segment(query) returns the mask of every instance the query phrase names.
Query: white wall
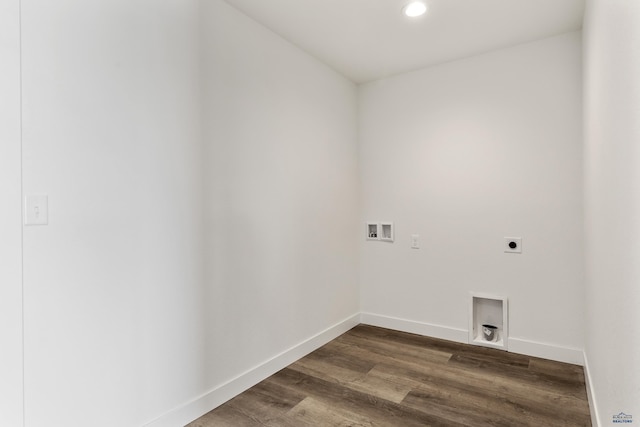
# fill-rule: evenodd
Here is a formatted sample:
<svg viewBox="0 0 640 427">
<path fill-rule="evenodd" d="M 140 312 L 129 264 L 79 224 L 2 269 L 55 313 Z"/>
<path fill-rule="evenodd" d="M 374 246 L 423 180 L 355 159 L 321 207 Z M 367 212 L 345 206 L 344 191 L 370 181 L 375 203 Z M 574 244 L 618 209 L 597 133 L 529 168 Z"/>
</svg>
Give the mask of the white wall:
<svg viewBox="0 0 640 427">
<path fill-rule="evenodd" d="M 0 393 L 3 406 L 0 423 L 21 424 L 21 302 L 20 175 L 23 168 L 25 193 L 49 195 L 50 225 L 24 228 L 25 426 L 83 426 L 88 418 L 94 426 L 178 425 L 210 400 L 202 399 L 241 377 L 359 312 L 360 295 L 364 311 L 440 325 L 458 331 L 466 329 L 468 290 L 493 292 L 510 296 L 512 336 L 559 346 L 582 348 L 582 271 L 579 34 L 570 34 L 365 85 L 360 92 L 347 80 L 219 0 L 61 1 L 22 0 L 24 160 L 20 165 L 18 4 L 1 4 L 2 62 L 0 66 L 0 138 L 0 159 L 2 254 L 0 316 L 12 326 L 0 325 L 0 337 L 13 351 L 2 353 Z M 364 243 L 364 219 L 395 220 L 398 240 L 392 245 Z M 502 235 L 523 235 L 525 251 L 520 257 L 501 253 Z M 408 236 L 420 232 L 423 249 L 410 251 Z M 362 133 L 359 159 L 356 144 L 358 125 Z"/>
<path fill-rule="evenodd" d="M 24 0 L 22 7 L 24 193 L 49 195 L 49 226 L 24 227 L 25 426 L 84 426 L 89 419 L 94 426 L 179 426 L 208 410 L 212 400 L 202 399 L 261 365 L 263 375 L 286 359 L 268 364 L 293 348 L 303 352 L 320 343 L 358 312 L 356 90 L 354 84 L 219 1 L 185 1 L 56 1 Z M 1 47 L 13 61 L 2 72 L 2 84 L 12 87 L 11 97 L 2 98 L 3 135 L 16 143 L 2 145 L 3 177 L 12 182 L 2 193 L 15 209 L 2 210 L 2 226 L 10 235 L 1 248 L 13 271 L 3 270 L 3 297 L 16 308 L 1 315 L 20 319 L 20 219 L 19 58 L 16 7 L 5 14 L 10 43 Z M 6 419 L 19 426 L 20 399 L 21 370 L 2 384 L 3 400 L 17 410 Z M 20 345 L 21 327 L 1 330 L 4 338 Z M 257 377 L 250 376 L 225 391 L 234 393 Z M 16 345 L 16 359 L 2 368 L 15 368 L 21 361 L 21 346 Z M 200 34 L 201 16 L 210 31 Z M 4 385 L 14 387 L 5 397 Z"/>
<path fill-rule="evenodd" d="M 466 338 L 470 290 L 509 297 L 510 347 L 513 351 L 550 350 L 548 357 L 580 357 L 583 346 L 583 278 L 581 108 L 581 34 L 571 33 L 366 84 L 359 89 L 361 181 L 363 197 L 361 279 L 363 312 L 437 326 L 430 331 L 451 338 Z M 394 244 L 365 241 L 364 221 L 395 221 L 396 240 Z M 520 255 L 503 253 L 503 236 L 522 236 L 524 252 Z M 420 234 L 421 249 L 410 249 L 410 234 Z"/>
<path fill-rule="evenodd" d="M 22 424 L 22 270 L 21 203 L 21 149 L 20 126 L 20 63 L 19 0 L 0 1 L 0 73 L 0 380 L 0 425 L 18 426 Z"/>
<path fill-rule="evenodd" d="M 640 19 L 640 6 L 638 2 L 618 0 L 588 0 L 585 21 L 585 80 L 584 84 L 585 102 L 584 114 L 585 128 L 585 211 L 588 330 L 586 352 L 593 394 L 599 414 L 600 426 L 611 425 L 612 416 L 623 412 L 637 418 L 640 414 L 640 340 L 640 286 L 640 238 L 640 120 Z"/>
<path fill-rule="evenodd" d="M 207 243 L 208 289 L 207 360 L 214 366 L 225 367 L 204 372 L 208 384 L 219 385 L 327 328 L 358 313 L 357 261 L 358 197 L 356 130 L 356 89 L 354 84 L 221 1 L 215 0 L 203 4 L 203 68 L 205 75 L 204 125 L 207 149 Z"/>
<path fill-rule="evenodd" d="M 199 131 L 198 18 L 197 2 L 181 0 L 90 0 L 23 0 L 22 7 L 24 109 L 24 192 L 49 195 L 49 226 L 24 228 L 25 401 L 27 426 L 139 426 L 193 397 L 203 386 L 203 373 L 209 366 L 205 360 L 202 236 L 202 154 Z"/>
</svg>

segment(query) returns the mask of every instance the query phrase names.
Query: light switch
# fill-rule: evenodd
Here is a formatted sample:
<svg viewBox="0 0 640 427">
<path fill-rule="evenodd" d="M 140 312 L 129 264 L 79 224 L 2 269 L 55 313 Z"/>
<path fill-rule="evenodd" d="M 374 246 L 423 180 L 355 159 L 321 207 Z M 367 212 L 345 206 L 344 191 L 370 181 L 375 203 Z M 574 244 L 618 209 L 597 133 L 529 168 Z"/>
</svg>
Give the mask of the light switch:
<svg viewBox="0 0 640 427">
<path fill-rule="evenodd" d="M 418 249 L 420 248 L 419 241 L 419 237 L 421 237 L 417 234 L 412 234 L 411 237 L 411 248 L 414 249 Z"/>
<path fill-rule="evenodd" d="M 25 199 L 25 225 L 48 225 L 48 196 L 36 195 L 28 195 Z"/>
</svg>

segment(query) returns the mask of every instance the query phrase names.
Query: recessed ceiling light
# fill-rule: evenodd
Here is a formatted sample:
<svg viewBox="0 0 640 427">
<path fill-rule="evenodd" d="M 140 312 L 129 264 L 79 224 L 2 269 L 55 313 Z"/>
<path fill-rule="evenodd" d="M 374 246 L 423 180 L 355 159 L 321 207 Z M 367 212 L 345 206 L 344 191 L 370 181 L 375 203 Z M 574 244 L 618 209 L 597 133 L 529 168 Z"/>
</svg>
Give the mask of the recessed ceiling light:
<svg viewBox="0 0 640 427">
<path fill-rule="evenodd" d="M 413 1 L 405 6 L 403 9 L 403 13 L 408 17 L 418 17 L 426 13 L 427 7 L 425 3 L 421 1 Z"/>
</svg>

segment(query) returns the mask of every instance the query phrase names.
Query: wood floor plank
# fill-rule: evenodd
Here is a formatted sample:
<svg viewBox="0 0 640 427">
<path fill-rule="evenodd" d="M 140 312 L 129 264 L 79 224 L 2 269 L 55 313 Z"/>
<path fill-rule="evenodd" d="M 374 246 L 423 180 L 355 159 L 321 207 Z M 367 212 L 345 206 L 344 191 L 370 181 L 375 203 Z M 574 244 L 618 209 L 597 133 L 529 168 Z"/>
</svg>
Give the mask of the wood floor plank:
<svg viewBox="0 0 640 427">
<path fill-rule="evenodd" d="M 434 349 L 424 344 L 420 346 L 412 343 L 401 343 L 390 341 L 384 338 L 358 336 L 354 334 L 346 334 L 334 340 L 333 345 L 341 344 L 346 345 L 369 352 L 387 357 L 396 357 L 404 359 L 409 359 L 418 360 L 422 362 L 447 363 L 453 353 L 447 351 Z"/>
<path fill-rule="evenodd" d="M 455 382 L 442 381 L 435 383 L 423 383 L 409 394 L 402 403 L 414 407 L 418 404 L 422 404 L 432 412 L 435 410 L 449 412 L 454 419 L 472 425 L 481 425 L 492 426 L 497 425 L 514 426 L 518 425 L 547 426 L 565 425 L 570 426 L 579 426 L 588 425 L 583 423 L 585 412 L 579 413 L 565 409 L 561 416 L 555 416 L 562 404 L 551 408 L 542 404 L 536 395 L 514 396 L 509 389 L 494 387 L 488 382 L 486 388 L 475 386 L 465 386 Z M 456 408 L 455 412 L 450 410 Z"/>
<path fill-rule="evenodd" d="M 494 349 L 463 344 L 431 337 L 426 337 L 408 333 L 395 331 L 366 325 L 360 325 L 351 331 L 347 336 L 361 337 L 367 339 L 381 339 L 394 345 L 411 346 L 418 348 L 428 348 L 433 351 L 437 351 L 452 354 L 471 354 L 477 357 L 482 357 L 490 360 L 495 359 L 504 361 L 505 363 L 514 364 L 519 363 L 525 367 L 529 362 L 528 356 L 500 351 Z"/>
<path fill-rule="evenodd" d="M 514 386 L 517 392 L 518 384 L 527 384 L 526 390 L 523 390 L 524 393 L 530 393 L 534 390 L 540 390 L 543 394 L 552 391 L 563 395 L 570 396 L 580 399 L 584 398 L 586 391 L 583 383 L 575 381 L 571 381 L 561 377 L 551 376 L 538 372 L 532 370 L 494 363 L 470 361 L 463 356 L 454 355 L 449 362 L 453 365 L 464 365 L 464 370 L 470 370 L 488 376 L 492 376 L 496 383 L 507 383 L 508 387 Z"/>
<path fill-rule="evenodd" d="M 192 423 L 188 427 L 255 427 L 358 426 L 362 427 L 463 426 L 471 427 L 554 426 L 580 427 L 591 425 L 583 371 L 581 367 L 475 346 L 457 343 L 369 326 L 360 325 Z"/>
<path fill-rule="evenodd" d="M 330 361 L 311 357 L 306 357 L 292 364 L 289 368 L 318 378 L 335 382 L 352 390 L 359 391 L 397 403 L 401 402 L 412 387 L 404 383 L 393 381 L 392 377 L 386 376 L 374 371 L 376 364 L 386 360 L 394 360 L 370 353 L 364 353 L 360 348 L 356 349 L 339 344 L 333 344 L 334 351 L 338 351 L 356 361 L 361 366 L 373 367 L 367 373 L 358 372 L 335 366 Z M 361 357 L 365 354 L 372 357 Z"/>
<path fill-rule="evenodd" d="M 352 411 L 328 405 L 325 403 L 312 397 L 308 397 L 290 411 L 286 415 L 300 424 L 315 426 L 350 427 L 371 427 L 375 425 L 371 419 L 365 416 L 360 415 Z"/>
<path fill-rule="evenodd" d="M 290 365 L 289 368 L 319 378 L 341 384 L 348 383 L 363 378 L 366 374 L 366 372 L 355 371 L 334 365 L 329 361 L 315 358 L 305 357 Z"/>
<path fill-rule="evenodd" d="M 303 394 L 291 389 L 267 382 L 262 382 L 232 399 L 217 410 L 210 413 L 188 425 L 188 427 L 235 426 L 261 426 L 270 421 L 279 417 L 291 409 L 305 398 Z"/>
<path fill-rule="evenodd" d="M 379 375 L 378 371 L 373 370 L 360 379 L 346 384 L 347 387 L 353 390 L 369 394 L 394 403 L 400 403 L 413 388 L 408 384 L 392 380 L 389 376 Z"/>
<path fill-rule="evenodd" d="M 375 362 L 355 359 L 344 353 L 341 348 L 328 344 L 311 353 L 304 358 L 308 359 L 319 360 L 329 363 L 338 367 L 350 370 L 355 372 L 366 373 L 375 366 Z"/>
<path fill-rule="evenodd" d="M 571 382 L 578 383 L 584 383 L 585 380 L 583 367 L 579 366 L 537 358 L 532 357 L 530 361 L 529 368 L 531 370 L 550 377 L 554 377 L 560 379 L 565 379 Z"/>
<path fill-rule="evenodd" d="M 477 427 L 511 427 L 515 425 L 514 420 L 502 413 L 497 414 L 490 410 L 490 406 L 470 405 L 469 396 L 462 394 L 457 400 L 457 393 L 451 390 L 444 390 L 439 388 L 428 391 L 423 387 L 422 389 L 414 390 L 405 397 L 403 404 L 409 407 L 425 412 L 438 415 L 444 418 L 455 420 L 465 425 Z M 453 405 L 457 405 L 456 409 L 452 410 Z"/>
<path fill-rule="evenodd" d="M 230 405 L 226 404 L 208 413 L 189 424 L 185 427 L 260 427 L 264 425 L 261 421 L 248 417 L 236 408 Z"/>
<path fill-rule="evenodd" d="M 562 410 L 569 416 L 585 413 L 584 406 L 586 399 L 580 400 L 570 395 L 566 395 L 531 382 L 523 382 L 518 378 L 511 379 L 498 377 L 473 370 L 447 366 L 443 367 L 407 365 L 397 364 L 393 365 L 381 365 L 381 369 L 398 378 L 421 383 L 414 389 L 434 391 L 434 389 L 447 390 L 460 394 L 465 393 L 469 396 L 490 396 L 502 402 L 506 410 L 510 410 L 514 406 L 510 403 L 512 399 L 519 404 L 516 412 L 537 412 L 542 414 Z M 452 407 L 460 407 L 460 403 L 451 400 Z M 467 397 L 467 403 L 474 404 L 474 399 Z M 476 410 L 480 410 L 483 406 L 473 405 Z"/>
<path fill-rule="evenodd" d="M 399 364 L 409 366 L 445 366 L 452 354 L 438 352 L 437 356 L 432 353 L 426 353 L 418 354 L 414 351 L 408 351 L 400 345 L 393 346 L 389 348 L 381 346 L 376 343 L 363 344 L 360 340 L 345 344 L 346 340 L 336 340 L 336 346 L 341 346 L 341 351 L 353 358 L 358 360 L 367 361 L 376 365 L 381 363 L 392 364 Z"/>
<path fill-rule="evenodd" d="M 344 387 L 285 368 L 285 369 L 272 376 L 271 380 L 276 381 L 280 384 L 302 390 L 314 398 L 330 406 L 343 410 L 351 410 L 376 421 L 376 425 L 413 427 L 438 426 L 462 426 L 462 424 L 451 424 L 436 416 L 419 412 L 380 398 Z"/>
</svg>

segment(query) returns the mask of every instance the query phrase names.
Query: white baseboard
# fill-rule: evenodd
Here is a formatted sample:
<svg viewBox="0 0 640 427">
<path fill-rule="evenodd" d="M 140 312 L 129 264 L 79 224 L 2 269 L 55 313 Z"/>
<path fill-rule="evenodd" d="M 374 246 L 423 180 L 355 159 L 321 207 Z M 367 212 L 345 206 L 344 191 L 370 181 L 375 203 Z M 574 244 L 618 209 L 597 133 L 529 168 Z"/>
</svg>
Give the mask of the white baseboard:
<svg viewBox="0 0 640 427">
<path fill-rule="evenodd" d="M 361 323 L 411 333 L 462 343 L 469 343 L 468 331 L 464 329 L 459 329 L 426 323 L 368 313 L 361 313 Z M 581 365 L 584 363 L 582 350 L 557 346 L 509 337 L 509 351 L 530 356 L 543 358 L 556 361 Z"/>
<path fill-rule="evenodd" d="M 277 372 L 356 326 L 360 323 L 360 314 L 355 314 L 300 343 L 229 381 L 182 405 L 146 424 L 145 427 L 181 427 L 203 415 Z"/>
<path fill-rule="evenodd" d="M 509 337 L 509 351 L 515 353 L 567 363 L 583 366 L 584 364 L 584 352 L 580 349 L 570 348 L 553 345 L 531 341 L 517 338 Z"/>
<path fill-rule="evenodd" d="M 468 330 L 458 329 L 443 326 L 397 318 L 368 313 L 361 313 L 361 322 L 368 325 L 375 326 L 436 338 L 462 343 L 468 343 Z"/>
<path fill-rule="evenodd" d="M 592 427 L 600 427 L 595 392 L 589 368 L 589 365 L 586 353 L 585 351 L 583 355 L 584 363 L 584 367 L 585 381 L 587 394 L 589 405 L 592 424 Z"/>
</svg>

